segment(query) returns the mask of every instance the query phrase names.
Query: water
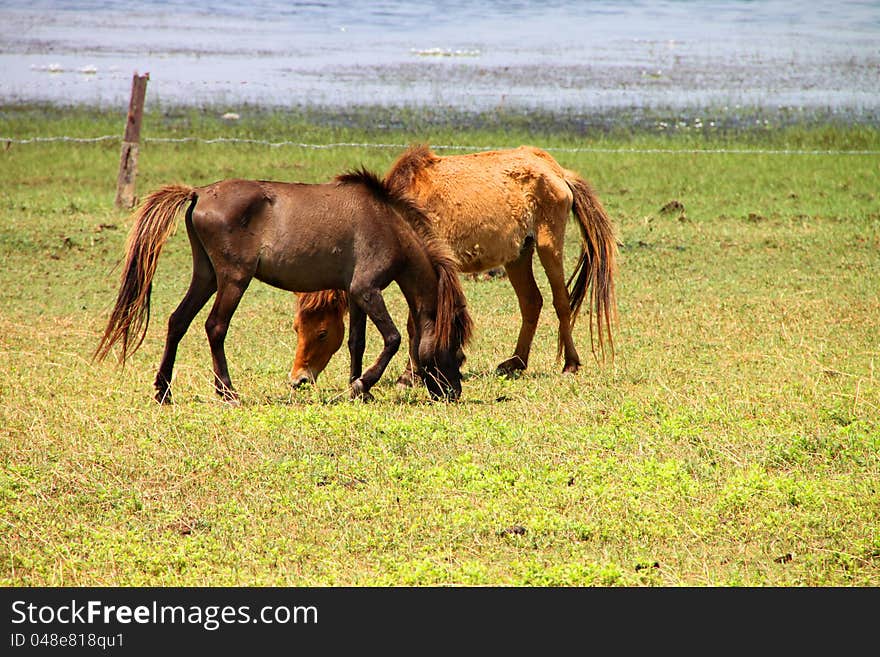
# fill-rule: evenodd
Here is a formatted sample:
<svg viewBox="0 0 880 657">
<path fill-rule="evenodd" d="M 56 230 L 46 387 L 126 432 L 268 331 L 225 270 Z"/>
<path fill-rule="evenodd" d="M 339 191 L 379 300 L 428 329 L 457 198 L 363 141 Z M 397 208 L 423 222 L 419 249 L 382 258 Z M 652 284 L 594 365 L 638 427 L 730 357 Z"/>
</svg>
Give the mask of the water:
<svg viewBox="0 0 880 657">
<path fill-rule="evenodd" d="M 500 108 L 539 108 L 551 111 L 603 111 L 618 108 L 691 108 L 733 106 L 780 108 L 823 108 L 834 112 L 880 114 L 880 2 L 716 1 L 517 1 L 286 2 L 275 0 L 240 2 L 157 0 L 130 2 L 92 1 L 0 0 L 0 101 L 127 106 L 133 73 L 149 73 L 147 104 L 237 107 L 242 105 L 348 107 L 353 105 L 422 106 L 482 111 Z"/>
</svg>

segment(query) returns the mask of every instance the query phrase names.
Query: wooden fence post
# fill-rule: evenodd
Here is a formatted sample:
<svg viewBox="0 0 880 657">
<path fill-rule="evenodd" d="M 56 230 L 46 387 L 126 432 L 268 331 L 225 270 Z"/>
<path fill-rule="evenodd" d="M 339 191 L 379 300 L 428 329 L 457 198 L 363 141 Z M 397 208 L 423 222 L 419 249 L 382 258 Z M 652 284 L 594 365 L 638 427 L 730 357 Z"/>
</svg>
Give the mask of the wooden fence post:
<svg viewBox="0 0 880 657">
<path fill-rule="evenodd" d="M 140 77 L 136 71 L 133 77 L 131 96 L 122 147 L 120 164 L 117 182 L 117 193 L 115 202 L 118 207 L 131 208 L 135 205 L 135 182 L 139 149 L 139 142 L 147 81 L 149 80 L 149 72 Z"/>
</svg>

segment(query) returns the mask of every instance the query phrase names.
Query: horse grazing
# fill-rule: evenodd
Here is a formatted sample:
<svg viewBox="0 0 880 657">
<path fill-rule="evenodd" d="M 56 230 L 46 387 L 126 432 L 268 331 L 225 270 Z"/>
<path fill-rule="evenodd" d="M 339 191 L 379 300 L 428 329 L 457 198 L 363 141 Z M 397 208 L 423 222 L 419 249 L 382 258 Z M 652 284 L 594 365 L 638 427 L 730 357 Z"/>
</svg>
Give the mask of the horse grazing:
<svg viewBox="0 0 880 657">
<path fill-rule="evenodd" d="M 411 147 L 398 158 L 384 179 L 394 191 L 408 194 L 424 207 L 438 234 L 446 240 L 458 258 L 462 273 L 476 273 L 503 266 L 517 296 L 521 315 L 521 327 L 513 355 L 496 367 L 499 374 L 510 375 L 526 368 L 543 301 L 532 270 L 533 254 L 536 250 L 547 276 L 558 321 L 558 359 L 564 354 L 564 373 L 576 373 L 581 364 L 571 333 L 582 304 L 589 294 L 591 348 L 595 357 L 604 356 L 607 344 L 613 357 L 612 325 L 617 315 L 614 285 L 618 244 L 612 222 L 589 184 L 576 172 L 563 168 L 545 151 L 532 147 L 439 157 L 422 145 Z M 289 380 L 294 387 L 315 380 L 341 342 L 320 338 L 343 334 L 344 292 L 330 290 L 319 295 L 299 294 L 299 309 L 294 325 L 298 335 L 297 349 Z M 566 282 L 563 267 L 564 240 L 567 221 L 573 214 L 581 235 L 581 253 L 570 277 Z M 410 364 L 398 383 L 410 384 L 412 376 Z"/>
<path fill-rule="evenodd" d="M 433 233 L 431 222 L 417 205 L 366 170 L 342 174 L 329 183 L 311 184 L 232 179 L 201 187 L 169 184 L 151 193 L 134 215 L 118 297 L 94 357 L 102 361 L 117 342 L 121 342 L 121 363 L 143 343 L 149 322 L 151 286 L 162 247 L 174 229 L 180 210 L 188 203 L 185 221 L 193 258 L 192 280 L 184 297 L 169 318 L 164 352 L 154 384 L 159 403 L 170 403 L 172 372 L 178 345 L 193 319 L 216 291 L 216 297 L 205 324 L 212 355 L 215 390 L 227 403 L 239 402 L 229 374 L 223 345 L 232 316 L 252 278 L 288 291 L 311 292 L 328 289 L 345 290 L 348 302 L 351 398 L 371 399 L 370 391 L 397 350 L 402 339 L 385 306 L 381 291 L 395 280 L 405 298 L 414 321 L 415 363 L 432 399 L 457 400 L 461 392 L 460 352 L 473 331 L 453 253 Z M 384 345 L 374 364 L 362 371 L 367 316 L 381 333 Z"/>
</svg>

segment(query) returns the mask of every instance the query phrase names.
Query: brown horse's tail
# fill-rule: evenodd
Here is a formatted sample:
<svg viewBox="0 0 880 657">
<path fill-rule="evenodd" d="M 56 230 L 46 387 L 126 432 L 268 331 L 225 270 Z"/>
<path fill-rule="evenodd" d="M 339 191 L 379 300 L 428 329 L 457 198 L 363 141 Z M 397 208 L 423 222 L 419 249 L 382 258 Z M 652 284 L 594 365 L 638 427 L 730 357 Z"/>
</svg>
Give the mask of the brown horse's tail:
<svg viewBox="0 0 880 657">
<path fill-rule="evenodd" d="M 126 258 L 117 299 L 102 337 L 92 357 L 100 362 L 108 355 L 114 344 L 121 341 L 120 363 L 124 364 L 127 357 L 136 351 L 144 340 L 149 322 L 151 287 L 161 249 L 175 228 L 177 216 L 183 205 L 194 199 L 194 188 L 183 185 L 167 185 L 151 193 L 134 214 L 126 249 Z"/>
<path fill-rule="evenodd" d="M 597 356 L 596 343 L 600 354 L 604 359 L 606 344 L 614 356 L 612 330 L 617 321 L 617 310 L 614 283 L 617 267 L 618 242 L 612 223 L 601 202 L 588 183 L 574 172 L 566 170 L 565 179 L 574 196 L 572 211 L 577 221 L 582 237 L 582 247 L 578 262 L 567 283 L 569 291 L 572 327 L 575 322 L 581 307 L 589 292 L 591 346 L 594 356 Z M 560 341 L 559 349 L 561 354 L 562 346 Z"/>
</svg>

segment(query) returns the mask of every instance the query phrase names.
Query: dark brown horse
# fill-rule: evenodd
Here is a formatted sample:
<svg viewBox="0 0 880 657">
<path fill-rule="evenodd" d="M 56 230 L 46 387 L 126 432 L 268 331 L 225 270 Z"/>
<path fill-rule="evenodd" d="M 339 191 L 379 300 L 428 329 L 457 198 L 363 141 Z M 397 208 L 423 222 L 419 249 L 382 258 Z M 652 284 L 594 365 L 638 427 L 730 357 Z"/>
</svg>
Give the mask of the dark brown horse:
<svg viewBox="0 0 880 657">
<path fill-rule="evenodd" d="M 545 151 L 532 147 L 439 157 L 424 146 L 416 146 L 401 154 L 384 179 L 391 188 L 414 197 L 424 207 L 438 234 L 448 242 L 461 264 L 461 272 L 476 273 L 503 266 L 517 296 L 521 318 L 519 335 L 513 355 L 498 365 L 499 374 L 509 375 L 526 368 L 543 301 L 532 271 L 533 255 L 536 251 L 549 281 L 558 326 L 558 357 L 564 355 L 563 373 L 576 373 L 581 364 L 571 332 L 584 300 L 591 310 L 590 326 L 591 344 L 594 355 L 604 355 L 606 344 L 613 354 L 612 326 L 617 314 L 613 279 L 616 272 L 617 241 L 611 221 L 589 184 L 576 172 L 563 168 Z M 289 379 L 294 387 L 316 379 L 342 341 L 344 292 L 299 295 L 299 309 L 294 325 L 298 335 L 296 355 Z M 575 218 L 581 237 L 581 251 L 572 273 L 566 282 L 563 271 L 564 235 L 570 215 Z M 405 384 L 411 381 L 410 365 L 399 381 Z"/>
<path fill-rule="evenodd" d="M 165 349 L 155 381 L 157 402 L 170 403 L 172 372 L 178 345 L 194 317 L 216 291 L 216 298 L 205 325 L 212 355 L 216 392 L 229 403 L 239 401 L 228 372 L 224 343 L 231 318 L 252 278 L 289 291 L 310 292 L 333 288 L 346 291 L 348 301 L 351 398 L 367 398 L 399 347 L 401 336 L 388 313 L 381 292 L 394 280 L 401 289 L 415 323 L 416 365 L 432 398 L 456 400 L 461 394 L 461 372 L 457 355 L 471 335 L 471 323 L 459 279 L 456 259 L 442 240 L 435 239 L 430 221 L 408 197 L 391 189 L 373 174 L 361 169 L 322 185 L 229 179 L 202 187 L 169 185 L 152 192 L 135 214 L 128 241 L 126 261 L 115 307 L 94 356 L 101 361 L 117 342 L 121 343 L 121 363 L 143 343 L 149 321 L 151 285 L 161 249 L 175 227 L 179 212 L 188 203 L 185 220 L 193 257 L 193 271 L 189 289 L 169 319 Z M 362 372 L 367 316 L 375 324 L 385 343 L 373 366 Z"/>
</svg>

